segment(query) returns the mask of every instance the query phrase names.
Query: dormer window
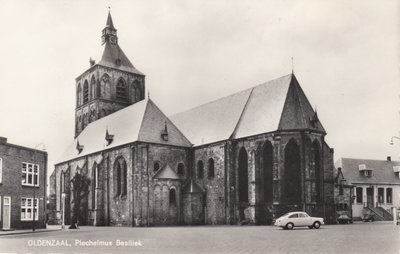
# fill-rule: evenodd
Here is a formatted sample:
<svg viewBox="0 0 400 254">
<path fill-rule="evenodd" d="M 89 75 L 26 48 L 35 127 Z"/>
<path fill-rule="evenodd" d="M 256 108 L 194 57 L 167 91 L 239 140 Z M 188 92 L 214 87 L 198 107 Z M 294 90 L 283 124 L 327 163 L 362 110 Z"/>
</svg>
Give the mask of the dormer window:
<svg viewBox="0 0 400 254">
<path fill-rule="evenodd" d="M 161 131 L 161 137 L 164 141 L 168 141 L 168 133 L 167 124 L 165 121 L 165 125 L 164 130 Z"/>
<path fill-rule="evenodd" d="M 372 170 L 365 170 L 364 173 L 365 176 L 370 177 L 372 176 Z"/>
<path fill-rule="evenodd" d="M 78 154 L 80 154 L 83 150 L 84 146 L 79 144 L 79 141 L 77 141 L 76 149 L 78 150 Z"/>
<path fill-rule="evenodd" d="M 399 179 L 400 177 L 400 166 L 393 166 L 393 170 L 395 174 Z"/>
<path fill-rule="evenodd" d="M 365 175 L 363 176 L 370 177 L 374 174 L 372 174 L 373 169 L 371 168 L 366 168 L 368 167 L 364 164 L 360 164 L 359 167 L 359 172 L 363 174 Z"/>
<path fill-rule="evenodd" d="M 113 140 L 114 136 L 114 135 L 109 134 L 108 129 L 106 130 L 106 134 L 105 138 L 107 142 L 107 146 L 111 144 Z"/>
</svg>

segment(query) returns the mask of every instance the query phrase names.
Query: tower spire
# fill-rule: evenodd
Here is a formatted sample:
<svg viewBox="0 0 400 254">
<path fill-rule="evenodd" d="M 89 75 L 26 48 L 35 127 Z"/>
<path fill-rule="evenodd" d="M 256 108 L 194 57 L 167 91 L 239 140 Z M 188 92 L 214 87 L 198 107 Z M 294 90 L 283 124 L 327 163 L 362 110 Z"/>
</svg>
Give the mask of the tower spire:
<svg viewBox="0 0 400 254">
<path fill-rule="evenodd" d="M 108 27 L 112 29 L 115 29 L 115 27 L 114 27 L 110 11 L 110 7 L 108 7 L 109 9 L 108 16 L 107 18 L 106 27 Z"/>
<path fill-rule="evenodd" d="M 102 31 L 102 44 L 109 42 L 112 44 L 116 44 L 118 43 L 117 30 L 114 26 L 110 11 L 110 6 L 109 8 L 108 15 L 106 25 L 104 29 Z"/>
</svg>

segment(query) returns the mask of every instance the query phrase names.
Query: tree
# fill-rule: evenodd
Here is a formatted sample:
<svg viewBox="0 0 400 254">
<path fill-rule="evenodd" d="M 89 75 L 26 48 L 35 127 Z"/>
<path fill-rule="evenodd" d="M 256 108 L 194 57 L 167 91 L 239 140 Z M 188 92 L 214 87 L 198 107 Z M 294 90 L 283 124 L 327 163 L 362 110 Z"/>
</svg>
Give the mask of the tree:
<svg viewBox="0 0 400 254">
<path fill-rule="evenodd" d="M 72 196 L 71 204 L 71 210 L 72 214 L 71 219 L 71 225 L 68 229 L 76 229 L 77 227 L 78 220 L 80 213 L 81 210 L 83 210 L 83 207 L 81 207 L 81 201 L 88 195 L 89 191 L 90 179 L 83 175 L 81 175 L 78 170 L 70 181 L 71 187 L 71 198 Z"/>
</svg>

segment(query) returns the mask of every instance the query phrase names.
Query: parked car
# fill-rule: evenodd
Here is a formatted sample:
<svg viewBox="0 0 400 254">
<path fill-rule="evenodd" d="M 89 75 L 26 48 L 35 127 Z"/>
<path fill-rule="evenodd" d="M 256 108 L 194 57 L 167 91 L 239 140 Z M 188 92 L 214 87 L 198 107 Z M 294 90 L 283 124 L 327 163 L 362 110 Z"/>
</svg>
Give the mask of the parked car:
<svg viewBox="0 0 400 254">
<path fill-rule="evenodd" d="M 365 222 L 374 222 L 375 220 L 375 215 L 371 213 L 366 213 L 368 214 L 364 214 L 362 217 L 362 221 Z"/>
<path fill-rule="evenodd" d="M 307 213 L 303 212 L 290 212 L 280 217 L 275 221 L 274 226 L 280 227 L 284 229 L 292 229 L 295 227 L 303 227 L 308 226 L 311 230 L 312 228 L 319 229 L 322 224 L 324 224 L 324 219 L 319 217 L 310 217 Z"/>
<path fill-rule="evenodd" d="M 352 223 L 352 219 L 346 214 L 341 214 L 343 215 L 339 215 L 338 219 L 337 217 L 337 222 L 340 224 L 348 224 Z"/>
</svg>

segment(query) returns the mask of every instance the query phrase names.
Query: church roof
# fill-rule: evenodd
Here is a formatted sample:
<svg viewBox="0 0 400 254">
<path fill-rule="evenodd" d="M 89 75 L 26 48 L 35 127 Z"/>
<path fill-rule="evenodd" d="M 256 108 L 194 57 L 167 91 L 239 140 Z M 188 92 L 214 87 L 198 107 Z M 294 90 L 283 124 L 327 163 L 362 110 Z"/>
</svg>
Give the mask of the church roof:
<svg viewBox="0 0 400 254">
<path fill-rule="evenodd" d="M 106 42 L 103 46 L 103 53 L 100 60 L 97 64 L 103 66 L 118 69 L 124 71 L 130 72 L 141 75 L 145 75 L 144 74 L 135 68 L 122 50 L 118 44 L 111 44 L 110 42 Z"/>
<path fill-rule="evenodd" d="M 162 169 L 157 172 L 153 177 L 153 179 L 172 179 L 179 180 L 182 178 L 167 164 L 163 166 Z"/>
<path fill-rule="evenodd" d="M 192 179 L 191 179 L 184 185 L 183 189 L 183 193 L 203 193 L 204 191 L 204 189 Z"/>
<path fill-rule="evenodd" d="M 88 124 L 84 130 L 75 138 L 59 160 L 59 163 L 104 150 L 139 141 L 187 147 L 192 145 L 187 139 L 150 99 L 146 99 L 122 109 Z M 168 140 L 164 140 L 161 136 L 161 132 L 165 130 L 165 126 L 167 126 Z M 110 145 L 105 137 L 107 132 L 113 136 Z M 78 143 L 82 148 L 80 154 L 76 148 Z"/>
<path fill-rule="evenodd" d="M 310 129 L 326 132 L 318 120 L 315 127 L 311 126 L 310 120 L 315 114 L 311 106 L 293 74 L 290 74 L 254 87 L 208 103 L 178 114 L 171 116 L 171 119 L 192 143 L 196 146 L 202 145 L 229 139 L 229 138 L 236 139 L 279 130 Z"/>
<path fill-rule="evenodd" d="M 109 10 L 106 24 L 107 25 L 105 26 L 113 29 L 115 29 L 115 27 L 114 27 L 110 11 Z"/>
<path fill-rule="evenodd" d="M 395 171 L 400 168 L 400 161 L 377 160 L 361 159 L 345 158 L 341 158 L 335 163 L 335 167 L 338 168 L 340 167 L 344 177 L 349 183 L 354 184 L 358 183 L 379 184 L 400 184 L 400 177 L 396 176 Z M 366 176 L 361 172 L 360 168 L 365 168 L 365 170 L 372 170 L 372 176 Z M 366 165 L 361 167 L 360 165 Z"/>
</svg>

